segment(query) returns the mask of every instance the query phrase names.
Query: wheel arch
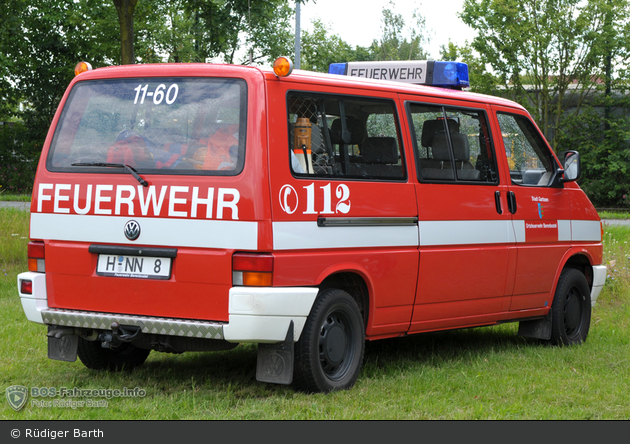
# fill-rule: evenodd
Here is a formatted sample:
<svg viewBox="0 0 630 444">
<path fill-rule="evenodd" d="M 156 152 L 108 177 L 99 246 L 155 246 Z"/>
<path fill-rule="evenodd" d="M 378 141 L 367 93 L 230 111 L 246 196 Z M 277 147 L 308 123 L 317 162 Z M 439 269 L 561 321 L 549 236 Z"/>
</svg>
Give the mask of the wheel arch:
<svg viewBox="0 0 630 444">
<path fill-rule="evenodd" d="M 579 252 L 569 257 L 566 261 L 564 265 L 563 270 L 567 268 L 573 268 L 578 270 L 584 274 L 591 290 L 593 286 L 593 266 L 590 258 L 585 253 Z"/>
<path fill-rule="evenodd" d="M 560 276 L 565 269 L 570 268 L 576 269 L 586 276 L 590 291 L 593 287 L 593 258 L 587 249 L 580 248 L 569 248 L 560 262 L 554 278 L 554 282 L 550 294 L 550 302 L 553 303 L 553 298 L 554 298 Z"/>
<path fill-rule="evenodd" d="M 593 285 L 593 271 L 592 256 L 585 250 L 573 248 L 568 250 L 560 262 L 554 280 L 549 297 L 550 297 L 549 310 L 544 318 L 520 322 L 518 335 L 522 336 L 542 339 L 547 341 L 550 340 L 552 330 L 552 309 L 562 273 L 568 269 L 574 269 L 584 275 L 589 287 L 589 291 L 592 291 Z"/>
<path fill-rule="evenodd" d="M 320 292 L 324 290 L 334 288 L 346 291 L 356 302 L 362 315 L 365 328 L 367 328 L 367 323 L 370 311 L 370 292 L 368 282 L 365 276 L 361 273 L 355 270 L 348 270 L 344 271 L 338 271 L 329 275 L 320 282 L 319 286 Z"/>
</svg>

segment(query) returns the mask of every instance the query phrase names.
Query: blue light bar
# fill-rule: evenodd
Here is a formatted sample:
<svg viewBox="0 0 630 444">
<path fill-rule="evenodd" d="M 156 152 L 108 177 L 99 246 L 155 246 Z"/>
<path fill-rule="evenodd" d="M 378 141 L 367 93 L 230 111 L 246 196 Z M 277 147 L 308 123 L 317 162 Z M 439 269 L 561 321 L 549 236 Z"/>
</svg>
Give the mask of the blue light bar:
<svg viewBox="0 0 630 444">
<path fill-rule="evenodd" d="M 469 82 L 468 65 L 460 62 L 454 62 L 434 61 L 432 85 L 437 86 L 469 87 Z"/>
<path fill-rule="evenodd" d="M 346 69 L 348 64 L 346 63 L 333 63 L 329 65 L 329 73 L 331 74 L 346 75 Z"/>
<path fill-rule="evenodd" d="M 360 62 L 334 63 L 329 65 L 329 73 L 334 74 L 365 78 L 385 80 L 408 83 L 459 89 L 469 86 L 468 66 L 464 63 L 458 62 L 436 61 L 379 61 L 377 62 Z"/>
</svg>

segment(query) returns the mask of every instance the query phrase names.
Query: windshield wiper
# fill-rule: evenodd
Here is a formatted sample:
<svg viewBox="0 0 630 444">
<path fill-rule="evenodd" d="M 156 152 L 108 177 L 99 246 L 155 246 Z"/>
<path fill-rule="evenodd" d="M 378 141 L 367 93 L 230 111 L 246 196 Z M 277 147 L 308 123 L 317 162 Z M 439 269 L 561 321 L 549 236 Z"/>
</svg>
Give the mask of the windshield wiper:
<svg viewBox="0 0 630 444">
<path fill-rule="evenodd" d="M 142 186 L 147 187 L 149 183 L 139 175 L 135 169 L 128 165 L 124 164 L 117 163 L 97 162 L 78 162 L 70 164 L 73 166 L 79 166 L 102 167 L 125 168 Z"/>
</svg>

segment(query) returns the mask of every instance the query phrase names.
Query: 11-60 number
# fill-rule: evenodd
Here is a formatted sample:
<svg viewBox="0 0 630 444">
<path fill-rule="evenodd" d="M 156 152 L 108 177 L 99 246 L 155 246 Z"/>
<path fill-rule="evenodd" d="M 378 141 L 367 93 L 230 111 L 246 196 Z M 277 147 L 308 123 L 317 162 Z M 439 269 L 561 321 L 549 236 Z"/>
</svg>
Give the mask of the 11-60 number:
<svg viewBox="0 0 630 444">
<path fill-rule="evenodd" d="M 143 87 L 140 83 L 134 90 L 136 93 L 134 101 L 134 105 L 138 103 L 143 104 L 146 97 L 152 97 L 154 105 L 158 105 L 165 101 L 169 105 L 173 104 L 177 97 L 179 90 L 178 84 L 173 84 L 166 88 L 166 85 L 162 84 L 158 85 L 154 91 L 148 91 L 149 85 L 145 84 Z"/>
</svg>

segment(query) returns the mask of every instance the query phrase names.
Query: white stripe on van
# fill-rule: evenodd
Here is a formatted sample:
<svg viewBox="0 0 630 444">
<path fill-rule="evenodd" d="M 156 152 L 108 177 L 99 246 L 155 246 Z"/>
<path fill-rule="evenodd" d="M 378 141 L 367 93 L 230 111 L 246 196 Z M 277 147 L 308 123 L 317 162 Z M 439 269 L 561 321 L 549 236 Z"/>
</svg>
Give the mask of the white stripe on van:
<svg viewBox="0 0 630 444">
<path fill-rule="evenodd" d="M 517 244 L 526 242 L 526 224 L 524 220 L 506 220 L 423 221 L 419 221 L 417 226 L 318 226 L 316 222 L 273 222 L 274 250 L 280 250 L 352 248 L 418 246 L 426 247 L 433 246 L 491 244 Z M 601 233 L 599 221 L 582 221 L 558 220 L 558 242 L 581 241 L 601 241 Z"/>
<path fill-rule="evenodd" d="M 340 248 L 380 247 L 418 246 L 418 231 L 416 225 L 400 226 L 334 226 L 320 227 L 314 222 L 273 222 L 273 238 L 274 250 L 315 249 Z"/>
<path fill-rule="evenodd" d="M 511 220 L 476 220 L 472 221 L 423 221 L 419 222 L 420 246 L 452 245 L 488 244 L 509 243 L 515 243 L 517 238 Z"/>
<path fill-rule="evenodd" d="M 32 213 L 30 237 L 34 239 L 44 239 L 132 245 L 147 245 L 181 247 L 218 248 L 252 250 L 258 250 L 258 222 L 161 218 L 74 215 L 45 213 Z M 525 243 L 525 220 L 491 220 L 487 221 L 420 221 L 417 226 L 333 226 L 319 227 L 316 222 L 273 222 L 274 250 L 387 247 L 459 245 L 515 243 Z M 558 241 L 601 241 L 600 221 L 560 220 L 558 224 Z M 124 234 L 124 225 L 131 219 L 137 220 L 142 228 L 139 240 L 129 241 Z"/>
<path fill-rule="evenodd" d="M 571 230 L 572 240 L 577 241 L 601 241 L 601 225 L 599 221 L 573 220 L 571 223 Z"/>
<path fill-rule="evenodd" d="M 571 241 L 572 239 L 571 228 L 571 220 L 558 220 L 558 241 Z"/>
<path fill-rule="evenodd" d="M 220 248 L 233 249 L 258 250 L 258 223 L 241 221 L 133 217 L 78 215 L 72 215 L 48 213 L 31 213 L 30 238 L 37 239 L 75 241 L 98 243 L 108 243 L 134 245 L 148 245 L 182 247 Z M 124 234 L 124 226 L 130 220 L 135 220 L 141 225 L 141 236 L 135 241 L 129 241 Z"/>
<path fill-rule="evenodd" d="M 513 220 L 513 227 L 515 235 L 516 242 L 519 243 L 523 243 L 526 241 L 525 228 L 525 221 L 523 220 Z"/>
</svg>

